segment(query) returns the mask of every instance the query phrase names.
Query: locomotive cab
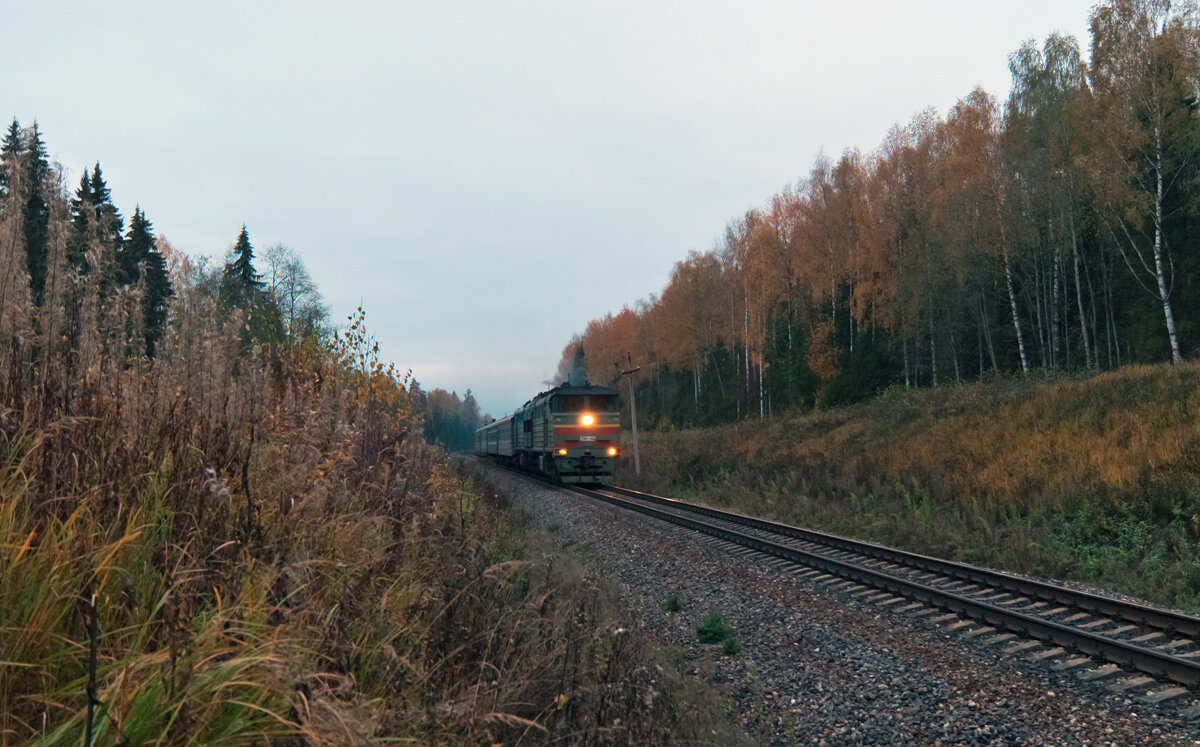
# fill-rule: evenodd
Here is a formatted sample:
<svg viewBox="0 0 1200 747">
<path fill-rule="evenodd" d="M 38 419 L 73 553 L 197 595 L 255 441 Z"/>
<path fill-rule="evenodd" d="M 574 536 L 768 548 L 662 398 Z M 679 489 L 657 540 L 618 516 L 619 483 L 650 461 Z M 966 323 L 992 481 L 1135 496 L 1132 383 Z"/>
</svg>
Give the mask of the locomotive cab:
<svg viewBox="0 0 1200 747">
<path fill-rule="evenodd" d="M 619 452 L 619 409 L 616 390 L 608 387 L 585 386 L 561 387 L 549 397 L 549 418 L 554 435 L 551 457 L 554 472 L 564 483 L 611 483 L 616 458 Z"/>
</svg>

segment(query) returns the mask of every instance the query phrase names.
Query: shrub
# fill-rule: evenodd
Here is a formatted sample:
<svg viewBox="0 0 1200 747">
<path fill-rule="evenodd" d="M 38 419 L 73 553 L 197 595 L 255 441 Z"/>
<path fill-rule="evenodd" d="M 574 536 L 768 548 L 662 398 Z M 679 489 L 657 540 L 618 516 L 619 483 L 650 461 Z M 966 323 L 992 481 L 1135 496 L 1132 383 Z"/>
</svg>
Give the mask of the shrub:
<svg viewBox="0 0 1200 747">
<path fill-rule="evenodd" d="M 742 646 L 739 638 L 735 635 L 731 635 L 723 640 L 723 651 L 725 655 L 732 656 L 739 654 L 742 650 Z"/>
</svg>

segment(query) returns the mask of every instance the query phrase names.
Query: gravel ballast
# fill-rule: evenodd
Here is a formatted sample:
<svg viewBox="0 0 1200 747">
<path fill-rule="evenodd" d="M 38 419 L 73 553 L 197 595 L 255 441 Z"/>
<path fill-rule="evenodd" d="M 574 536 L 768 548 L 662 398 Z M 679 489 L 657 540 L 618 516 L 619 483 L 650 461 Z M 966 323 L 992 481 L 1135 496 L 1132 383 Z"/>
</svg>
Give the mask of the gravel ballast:
<svg viewBox="0 0 1200 747">
<path fill-rule="evenodd" d="M 1119 695 L 1107 689 L 1118 677 L 1086 681 L 1078 675 L 1087 668 L 1056 672 L 1050 659 L 1035 663 L 1024 653 L 1004 655 L 1006 644 L 985 643 L 994 634 L 963 638 L 974 624 L 947 631 L 956 621 L 902 611 L 906 603 L 882 607 L 867 600 L 873 595 L 839 591 L 836 584 L 796 578 L 796 566 L 766 564 L 762 555 L 733 552 L 702 536 L 472 460 L 489 482 L 541 525 L 552 529 L 564 551 L 583 557 L 592 572 L 614 582 L 632 618 L 630 624 L 660 642 L 668 653 L 681 659 L 684 670 L 706 680 L 731 699 L 749 735 L 765 744 L 1063 745 L 1200 744 L 1197 722 L 1181 715 L 1190 698 L 1151 704 L 1141 701 L 1147 687 Z M 740 653 L 726 656 L 721 644 L 700 644 L 695 627 L 713 612 L 730 624 L 741 645 Z M 678 599 L 678 612 L 663 611 L 665 601 Z"/>
</svg>

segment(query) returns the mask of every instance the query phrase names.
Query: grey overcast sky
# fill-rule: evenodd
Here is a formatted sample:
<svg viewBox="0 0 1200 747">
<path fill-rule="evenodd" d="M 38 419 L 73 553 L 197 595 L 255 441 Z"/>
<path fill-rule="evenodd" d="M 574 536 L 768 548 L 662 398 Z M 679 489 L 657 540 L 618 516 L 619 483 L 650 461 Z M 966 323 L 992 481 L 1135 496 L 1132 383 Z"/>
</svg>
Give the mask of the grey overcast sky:
<svg viewBox="0 0 1200 747">
<path fill-rule="evenodd" d="M 224 254 L 245 221 L 257 250 L 281 241 L 300 252 L 339 320 L 361 303 L 386 357 L 413 371 L 424 388 L 472 389 L 484 410 L 500 416 L 542 388 L 568 339 L 593 319 L 663 288 L 675 260 L 715 245 L 727 222 L 807 173 L 819 149 L 834 157 L 847 147 L 873 150 L 889 128 L 931 105 L 943 113 L 978 84 L 1003 100 L 1010 86 L 1006 56 L 1024 40 L 1059 31 L 1075 35 L 1087 54 L 1090 0 L 689 2 L 506 2 L 499 0 L 415 2 L 72 2 L 4 0 L 0 21 L 0 118 L 39 123 L 52 155 L 66 166 L 73 185 L 82 169 L 99 160 L 118 206 L 128 216 L 139 203 L 162 235 L 191 256 Z"/>
</svg>

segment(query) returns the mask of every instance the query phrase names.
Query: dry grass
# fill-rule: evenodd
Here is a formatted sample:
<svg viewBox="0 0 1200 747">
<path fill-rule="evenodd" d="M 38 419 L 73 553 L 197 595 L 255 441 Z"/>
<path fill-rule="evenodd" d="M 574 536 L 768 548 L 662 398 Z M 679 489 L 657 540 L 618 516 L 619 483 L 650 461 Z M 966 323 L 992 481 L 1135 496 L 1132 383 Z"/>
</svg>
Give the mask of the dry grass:
<svg viewBox="0 0 1200 747">
<path fill-rule="evenodd" d="M 88 277 L 67 269 L 63 255 L 63 215 L 52 221 L 51 274 L 43 307 L 31 305 L 12 211 L 0 223 L 0 744 L 353 744 L 382 740 L 429 743 L 657 743 L 722 739 L 715 722 L 688 712 L 692 704 L 714 705 L 656 668 L 643 642 L 614 630 L 611 601 L 567 567 L 531 556 L 508 512 L 420 438 L 421 417 L 409 399 L 409 379 L 378 360 L 360 312 L 338 336 L 246 343 L 253 323 L 238 310 L 224 311 L 193 277 L 177 273 L 170 327 L 153 361 L 139 355 L 138 289 L 107 293 L 103 281 L 107 258 L 94 251 Z"/>
<path fill-rule="evenodd" d="M 845 408 L 781 417 L 769 422 L 648 436 L 643 442 L 644 488 L 696 492 L 748 510 L 935 553 L 1032 572 L 1074 576 L 1195 609 L 1200 604 L 1200 364 L 1175 365 L 1135 366 L 1086 378 L 1028 382 L 1013 381 L 920 391 L 893 390 L 870 402 Z"/>
</svg>

